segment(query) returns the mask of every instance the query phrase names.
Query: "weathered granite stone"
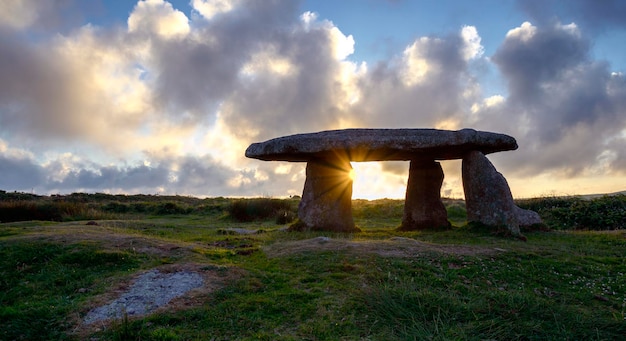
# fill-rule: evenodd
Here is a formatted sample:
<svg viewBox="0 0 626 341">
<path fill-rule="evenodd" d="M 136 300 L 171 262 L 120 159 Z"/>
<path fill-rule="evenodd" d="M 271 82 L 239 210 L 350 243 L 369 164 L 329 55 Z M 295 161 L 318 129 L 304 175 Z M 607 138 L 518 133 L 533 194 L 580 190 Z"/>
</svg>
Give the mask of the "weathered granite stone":
<svg viewBox="0 0 626 341">
<path fill-rule="evenodd" d="M 521 237 L 520 227 L 543 223 L 536 212 L 522 209 L 515 205 L 506 179 L 498 172 L 490 161 L 479 151 L 471 151 L 464 156 L 462 163 L 462 169 L 463 187 L 465 192 L 467 216 L 469 222 L 478 222 L 486 225 L 506 227 L 512 235 Z"/>
<path fill-rule="evenodd" d="M 447 218 L 447 212 L 445 207 L 441 200 L 440 192 L 444 176 L 440 163 L 432 161 L 411 161 L 410 165 L 403 219 L 402 224 L 397 230 L 406 231 L 433 228 L 449 228 L 451 225 Z"/>
<path fill-rule="evenodd" d="M 344 129 L 286 136 L 250 145 L 244 154 L 248 157 L 264 160 L 297 161 L 308 161 L 312 159 L 322 159 L 330 157 L 340 157 L 352 161 L 362 161 L 415 160 L 419 159 L 432 160 L 461 159 L 466 152 L 477 150 L 485 154 L 501 151 L 517 149 L 517 144 L 514 138 L 507 135 L 466 129 L 455 131 L 431 129 Z"/>
<path fill-rule="evenodd" d="M 360 231 L 354 224 L 352 215 L 351 202 L 353 180 L 348 176 L 352 167 L 349 161 L 336 158 L 311 160 L 307 163 L 306 172 L 306 179 L 303 192 L 298 211 L 299 220 L 298 229 L 321 230 L 339 232 L 356 232 Z"/>
</svg>

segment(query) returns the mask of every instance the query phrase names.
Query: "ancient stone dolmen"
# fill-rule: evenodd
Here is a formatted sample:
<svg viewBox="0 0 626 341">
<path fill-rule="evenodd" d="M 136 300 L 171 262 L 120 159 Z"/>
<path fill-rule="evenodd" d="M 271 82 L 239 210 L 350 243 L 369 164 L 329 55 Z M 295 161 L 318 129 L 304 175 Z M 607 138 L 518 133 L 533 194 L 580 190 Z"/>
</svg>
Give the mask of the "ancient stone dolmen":
<svg viewBox="0 0 626 341">
<path fill-rule="evenodd" d="M 345 129 L 287 136 L 250 145 L 244 154 L 248 157 L 264 160 L 307 162 L 305 184 L 298 212 L 301 225 L 308 229 L 341 232 L 355 232 L 360 230 L 354 226 L 351 207 L 352 181 L 349 174 L 352 169 L 350 161 L 382 161 L 399 160 L 410 161 L 409 174 L 403 220 L 399 230 L 412 230 L 450 226 L 445 208 L 441 200 L 440 193 L 444 175 L 438 160 L 462 159 L 462 176 L 466 202 L 468 221 L 496 227 L 505 227 L 513 236 L 520 236 L 520 227 L 542 223 L 537 213 L 519 208 L 515 205 L 506 179 L 499 173 L 484 154 L 517 149 L 517 144 L 514 138 L 508 135 L 465 129 L 457 131 L 430 129 Z"/>
</svg>

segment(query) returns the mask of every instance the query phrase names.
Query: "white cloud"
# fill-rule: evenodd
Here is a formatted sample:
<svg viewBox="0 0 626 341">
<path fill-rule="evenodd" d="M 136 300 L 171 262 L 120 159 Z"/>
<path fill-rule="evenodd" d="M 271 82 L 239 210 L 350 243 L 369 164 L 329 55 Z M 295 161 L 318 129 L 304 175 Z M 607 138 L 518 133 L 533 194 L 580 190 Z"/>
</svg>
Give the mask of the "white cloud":
<svg viewBox="0 0 626 341">
<path fill-rule="evenodd" d="M 308 11 L 300 15 L 300 19 L 304 24 L 304 28 L 308 30 L 317 20 L 318 16 L 317 13 Z"/>
<path fill-rule="evenodd" d="M 291 164 L 280 164 L 274 169 L 274 173 L 277 174 L 288 174 L 291 172 L 292 166 Z"/>
<path fill-rule="evenodd" d="M 163 0 L 140 0 L 135 7 L 128 19 L 128 31 L 132 33 L 152 33 L 165 38 L 178 38 L 186 36 L 190 30 L 188 19 L 181 11 L 174 9 L 170 3 Z"/>
<path fill-rule="evenodd" d="M 226 13 L 234 9 L 238 5 L 239 1 L 235 0 L 192 0 L 191 3 L 192 7 L 206 19 L 209 20 L 216 16 L 220 14 Z"/>
<path fill-rule="evenodd" d="M 354 39 L 352 35 L 346 36 L 336 27 L 334 26 L 330 29 L 331 43 L 332 49 L 334 53 L 335 58 L 339 60 L 343 60 L 350 55 L 354 53 Z"/>
<path fill-rule="evenodd" d="M 465 43 L 465 47 L 463 49 L 463 56 L 465 60 L 469 60 L 481 57 L 484 53 L 484 48 L 481 44 L 481 38 L 478 34 L 477 29 L 473 26 L 464 26 L 461 31 L 461 37 Z"/>
<path fill-rule="evenodd" d="M 507 32 L 506 37 L 508 39 L 517 39 L 523 42 L 530 40 L 535 34 L 538 29 L 529 22 L 524 22 L 521 26 L 510 30 Z"/>
<path fill-rule="evenodd" d="M 402 72 L 403 80 L 408 87 L 415 85 L 427 80 L 430 72 L 436 72 L 437 65 L 428 59 L 424 54 L 423 49 L 426 49 L 428 45 L 440 43 L 442 40 L 423 37 L 414 42 L 414 43 L 405 49 L 403 53 L 403 61 L 407 68 Z"/>
</svg>

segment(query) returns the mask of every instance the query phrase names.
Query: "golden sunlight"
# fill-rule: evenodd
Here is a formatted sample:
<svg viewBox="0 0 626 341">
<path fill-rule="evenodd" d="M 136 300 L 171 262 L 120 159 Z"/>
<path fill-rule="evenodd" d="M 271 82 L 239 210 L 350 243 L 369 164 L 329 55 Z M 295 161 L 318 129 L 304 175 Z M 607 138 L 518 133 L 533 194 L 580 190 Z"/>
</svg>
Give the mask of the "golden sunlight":
<svg viewBox="0 0 626 341">
<path fill-rule="evenodd" d="M 350 169 L 348 173 L 348 176 L 351 181 L 354 181 L 356 178 L 356 173 L 354 169 Z"/>
<path fill-rule="evenodd" d="M 382 162 L 350 162 L 353 168 L 350 172 L 351 179 L 353 180 L 353 199 L 364 199 L 371 200 L 385 198 L 390 198 L 395 199 L 404 197 L 406 189 L 406 180 L 408 176 L 408 164 L 403 162 L 398 162 L 405 165 L 405 171 L 396 174 L 383 171 Z"/>
</svg>

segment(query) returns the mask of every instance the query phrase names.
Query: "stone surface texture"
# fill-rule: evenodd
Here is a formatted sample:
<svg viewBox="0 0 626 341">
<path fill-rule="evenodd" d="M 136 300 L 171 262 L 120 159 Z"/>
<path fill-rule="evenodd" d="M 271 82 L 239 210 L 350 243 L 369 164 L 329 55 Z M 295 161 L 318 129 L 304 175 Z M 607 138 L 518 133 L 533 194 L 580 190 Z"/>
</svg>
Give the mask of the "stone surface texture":
<svg viewBox="0 0 626 341">
<path fill-rule="evenodd" d="M 344 129 L 294 135 L 276 138 L 264 142 L 251 144 L 245 152 L 247 157 L 271 161 L 299 161 L 304 162 L 314 159 L 333 157 L 341 157 L 351 161 L 376 161 L 403 160 L 407 161 L 419 159 L 436 160 L 461 159 L 465 153 L 474 150 L 480 151 L 484 154 L 517 149 L 517 143 L 513 137 L 502 134 L 465 129 L 455 131 L 431 129 Z"/>
<path fill-rule="evenodd" d="M 397 230 L 404 231 L 418 230 L 432 228 L 449 228 L 451 225 L 447 218 L 447 212 L 445 207 L 441 200 L 440 192 L 444 177 L 444 174 L 440 164 L 433 161 L 411 161 L 410 166 L 402 224 Z"/>
<path fill-rule="evenodd" d="M 514 203 L 510 189 L 506 180 L 496 169 L 483 153 L 475 150 L 466 154 L 462 162 L 462 174 L 466 203 L 467 217 L 469 222 L 478 222 L 486 225 L 506 227 L 513 236 L 521 236 L 520 227 L 543 223 L 536 212 L 519 208 Z"/>
<path fill-rule="evenodd" d="M 320 160 L 312 160 L 307 163 L 305 184 L 298 211 L 298 216 L 300 220 L 300 224 L 304 224 L 304 228 L 311 230 L 320 230 L 340 232 L 356 232 L 361 231 L 354 225 L 351 206 L 352 194 L 352 180 L 349 175 L 352 167 L 348 160 L 331 158 Z"/>
</svg>

